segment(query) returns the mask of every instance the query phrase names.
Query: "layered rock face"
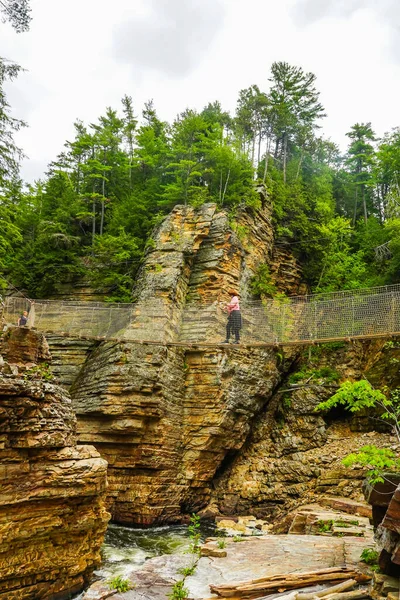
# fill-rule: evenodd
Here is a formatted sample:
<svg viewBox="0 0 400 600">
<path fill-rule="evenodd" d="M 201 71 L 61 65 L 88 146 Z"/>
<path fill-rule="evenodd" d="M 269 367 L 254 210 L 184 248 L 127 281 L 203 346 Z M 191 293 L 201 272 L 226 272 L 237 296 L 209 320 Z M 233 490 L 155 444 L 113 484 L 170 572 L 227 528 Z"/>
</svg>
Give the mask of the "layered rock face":
<svg viewBox="0 0 400 600">
<path fill-rule="evenodd" d="M 314 356 L 309 357 L 307 348 L 291 370 L 295 373 L 303 373 L 296 384 L 290 384 L 290 380 L 283 383 L 271 403 L 255 425 L 244 449 L 216 484 L 212 500 L 215 509 L 225 514 L 245 514 L 249 512 L 259 517 L 275 519 L 279 532 L 279 517 L 284 515 L 286 511 L 302 502 L 317 502 L 326 494 L 360 499 L 364 474 L 362 470 L 345 468 L 342 463 L 343 457 L 369 444 L 388 447 L 398 451 L 400 446 L 387 427 L 380 433 L 376 433 L 377 421 L 364 415 L 350 415 L 344 412 L 336 411 L 324 418 L 315 411 L 316 406 L 334 393 L 339 381 L 365 377 L 378 387 L 388 385 L 393 388 L 400 386 L 400 375 L 397 367 L 400 351 L 384 341 L 375 342 L 365 341 L 352 344 L 327 344 L 315 349 Z"/>
<path fill-rule="evenodd" d="M 93 443 L 109 464 L 108 472 L 110 509 L 115 520 L 125 523 L 146 524 L 169 522 L 180 519 L 181 514 L 205 506 L 209 500 L 213 477 L 225 458 L 237 452 L 246 440 L 253 420 L 271 396 L 280 376 L 276 363 L 274 350 L 189 350 L 160 346 L 148 346 L 126 343 L 106 345 L 92 355 L 72 391 L 79 422 L 79 441 Z"/>
<path fill-rule="evenodd" d="M 50 382 L 51 374 L 45 363 L 50 357 L 47 343 L 43 336 L 25 328 L 7 330 L 0 341 L 0 595 L 3 599 L 48 598 L 69 598 L 71 593 L 79 591 L 100 561 L 100 549 L 109 517 L 104 504 L 107 464 L 92 446 L 76 447 L 76 420 L 69 395 L 61 388 Z"/>
<path fill-rule="evenodd" d="M 228 300 L 231 288 L 246 290 L 250 278 L 260 263 L 269 262 L 273 251 L 273 236 L 268 208 L 261 210 L 256 218 L 244 211 L 232 225 L 226 213 L 217 211 L 215 205 L 206 205 L 197 211 L 190 207 L 176 207 L 157 232 L 138 280 L 136 294 L 137 302 L 132 322 L 122 337 L 127 341 L 103 343 L 92 352 L 71 390 L 78 419 L 78 434 L 80 443 L 93 443 L 109 464 L 109 497 L 110 509 L 115 520 L 126 523 L 150 524 L 178 520 L 182 514 L 205 506 L 209 500 L 214 476 L 243 446 L 255 420 L 269 401 L 281 377 L 275 350 L 240 348 L 191 348 L 191 342 L 200 340 L 214 342 L 223 340 L 226 316 L 216 303 Z M 294 270 L 293 280 L 300 284 L 299 268 Z M 158 343 L 180 341 L 179 346 Z M 134 343 L 144 339 L 150 343 Z"/>
<path fill-rule="evenodd" d="M 220 301 L 227 301 L 231 288 L 239 290 L 244 301 L 249 300 L 249 282 L 261 264 L 269 265 L 272 281 L 287 294 L 306 293 L 299 266 L 287 249 L 275 246 L 269 206 L 255 213 L 240 210 L 235 221 L 212 205 L 205 205 L 198 210 L 188 207 L 176 207 L 154 235 L 135 292 L 137 302 L 131 323 L 117 341 L 105 342 L 93 347 L 71 390 L 78 421 L 79 443 L 93 443 L 109 464 L 108 504 L 114 519 L 122 523 L 147 525 L 180 520 L 183 514 L 208 507 L 204 514 L 252 513 L 262 518 L 276 518 L 295 505 L 325 494 L 358 497 L 362 472 L 344 469 L 341 460 L 345 454 L 377 439 L 365 415 L 350 421 L 346 415 L 337 414 L 327 421 L 314 411 L 318 403 L 330 396 L 341 379 L 361 377 L 364 372 L 375 385 L 398 385 L 384 342 L 326 346 L 319 354 L 313 349 L 310 358 L 300 347 L 289 350 L 214 346 L 225 338 L 226 315 L 219 306 Z M 288 376 L 296 370 L 313 371 L 334 365 L 339 375 L 330 381 L 306 377 L 298 389 L 292 389 Z M 251 325 L 244 309 L 244 341 Z M 388 433 L 379 438 L 382 444 L 392 444 Z M 199 341 L 211 343 L 209 348 L 195 345 Z"/>
</svg>

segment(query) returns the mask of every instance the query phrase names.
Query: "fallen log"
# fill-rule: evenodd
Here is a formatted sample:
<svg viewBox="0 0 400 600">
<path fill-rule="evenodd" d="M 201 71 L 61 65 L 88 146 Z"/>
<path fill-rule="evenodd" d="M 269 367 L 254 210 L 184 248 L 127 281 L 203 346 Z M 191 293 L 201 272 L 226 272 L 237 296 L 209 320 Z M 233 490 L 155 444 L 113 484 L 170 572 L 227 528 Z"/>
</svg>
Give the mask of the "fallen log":
<svg viewBox="0 0 400 600">
<path fill-rule="evenodd" d="M 322 590 L 309 593 L 302 593 L 300 592 L 296 594 L 296 600 L 313 600 L 314 597 L 322 598 L 331 594 L 342 592 L 351 588 L 357 583 L 355 579 L 349 579 L 343 582 Z"/>
<path fill-rule="evenodd" d="M 365 588 L 361 589 L 355 590 L 349 592 L 335 593 L 330 595 L 324 596 L 325 600 L 357 600 L 369 597 L 368 590 Z"/>
<path fill-rule="evenodd" d="M 326 581 L 344 580 L 352 577 L 358 582 L 363 581 L 367 581 L 371 578 L 353 569 L 345 567 L 333 567 L 331 568 L 310 572 L 274 575 L 251 580 L 225 584 L 216 585 L 210 584 L 210 591 L 220 596 L 232 598 L 236 596 L 240 598 L 255 597 L 263 592 L 271 592 L 275 590 L 281 592 L 291 589 L 301 588 L 314 585 Z"/>
</svg>

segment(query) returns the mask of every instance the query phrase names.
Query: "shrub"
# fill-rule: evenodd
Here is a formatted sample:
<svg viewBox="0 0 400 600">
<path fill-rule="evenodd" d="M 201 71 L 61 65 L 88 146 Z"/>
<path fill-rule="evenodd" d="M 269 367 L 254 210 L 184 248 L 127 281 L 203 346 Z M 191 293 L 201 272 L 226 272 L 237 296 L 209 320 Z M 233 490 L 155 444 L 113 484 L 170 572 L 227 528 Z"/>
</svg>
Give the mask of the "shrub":
<svg viewBox="0 0 400 600">
<path fill-rule="evenodd" d="M 360 556 L 361 561 L 369 565 L 376 565 L 378 560 L 379 553 L 375 550 L 368 548 L 364 548 Z"/>
<path fill-rule="evenodd" d="M 110 589 L 115 589 L 119 592 L 125 592 L 129 590 L 130 588 L 130 584 L 128 579 L 124 579 L 121 575 L 118 575 L 111 579 L 108 583 Z"/>
<path fill-rule="evenodd" d="M 188 597 L 189 590 L 185 587 L 184 586 L 184 581 L 179 581 L 174 584 L 174 585 L 170 594 L 168 594 L 168 598 L 172 600 L 186 600 Z"/>
</svg>

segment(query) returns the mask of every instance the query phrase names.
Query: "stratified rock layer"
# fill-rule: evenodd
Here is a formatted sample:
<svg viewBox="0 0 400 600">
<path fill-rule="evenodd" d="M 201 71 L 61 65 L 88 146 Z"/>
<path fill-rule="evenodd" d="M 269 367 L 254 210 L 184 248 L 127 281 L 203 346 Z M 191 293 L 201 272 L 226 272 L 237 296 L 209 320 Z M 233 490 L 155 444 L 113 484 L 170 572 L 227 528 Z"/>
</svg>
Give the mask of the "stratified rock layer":
<svg viewBox="0 0 400 600">
<path fill-rule="evenodd" d="M 318 502 L 321 495 L 344 496 L 359 499 L 365 471 L 356 468 L 348 469 L 341 464 L 343 457 L 369 444 L 390 447 L 398 452 L 400 445 L 387 433 L 378 433 L 374 431 L 377 421 L 365 415 L 352 416 L 344 411 L 336 411 L 326 418 L 315 410 L 318 404 L 331 396 L 337 388 L 340 381 L 360 379 L 364 376 L 375 385 L 396 387 L 400 385 L 400 377 L 396 361 L 400 349 L 394 350 L 385 341 L 367 342 L 328 344 L 315 349 L 314 355 L 308 356 L 307 349 L 293 371 L 298 373 L 298 379 L 294 385 L 290 379 L 286 380 L 255 425 L 243 450 L 216 483 L 212 500 L 213 506 L 224 514 L 246 514 L 250 512 L 258 517 L 274 519 L 278 530 L 277 518 L 284 515 L 288 509 L 305 502 Z"/>
<path fill-rule="evenodd" d="M 252 421 L 271 396 L 279 377 L 273 350 L 187 350 L 162 346 L 145 346 L 132 343 L 116 344 L 109 343 L 93 354 L 72 391 L 79 422 L 79 441 L 93 443 L 108 462 L 109 493 L 113 518 L 119 522 L 145 524 L 169 522 L 179 519 L 182 513 L 204 507 L 209 499 L 213 477 L 223 461 L 241 448 L 249 433 Z"/>
<path fill-rule="evenodd" d="M 61 388 L 42 378 L 50 376 L 42 360 L 49 360 L 48 346 L 43 336 L 26 328 L 8 330 L 0 344 L 0 354 L 7 359 L 0 368 L 0 597 L 9 600 L 31 598 L 68 598 L 72 592 L 80 590 L 94 569 L 100 562 L 100 549 L 109 516 L 105 509 L 104 498 L 106 486 L 106 463 L 92 446 L 76 446 L 76 420 L 68 394 Z"/>
<path fill-rule="evenodd" d="M 113 518 L 121 522 L 147 524 L 177 520 L 184 513 L 204 507 L 209 501 L 213 479 L 218 471 L 240 451 L 248 436 L 254 421 L 269 401 L 281 377 L 275 350 L 240 348 L 192 349 L 189 344 L 194 341 L 222 341 L 227 316 L 217 305 L 217 301 L 229 300 L 229 291 L 233 288 L 246 292 L 248 284 L 258 265 L 271 260 L 273 235 L 268 207 L 258 212 L 256 221 L 251 213 L 242 211 L 233 225 L 224 211 L 218 212 L 215 205 L 205 205 L 196 211 L 191 207 L 176 207 L 156 232 L 138 281 L 135 294 L 137 302 L 131 324 L 122 337 L 127 341 L 104 343 L 92 352 L 71 390 L 78 419 L 78 433 L 80 443 L 93 443 L 109 463 L 109 502 Z M 181 347 L 161 345 L 180 339 Z M 297 267 L 292 278 L 299 284 L 301 276 Z M 135 341 L 146 340 L 153 343 L 142 344 Z"/>
<path fill-rule="evenodd" d="M 317 404 L 331 395 L 341 380 L 367 377 L 375 385 L 397 386 L 396 356 L 387 356 L 392 350 L 382 342 L 333 345 L 310 350 L 246 348 L 246 333 L 253 342 L 257 338 L 257 321 L 251 322 L 251 311 L 243 310 L 242 347 L 221 346 L 225 333 L 226 315 L 219 303 L 229 299 L 230 290 L 238 290 L 242 300 L 251 301 L 250 284 L 260 265 L 268 265 L 273 285 L 288 295 L 306 292 L 299 265 L 287 248 L 275 246 L 270 209 L 266 204 L 259 211 L 239 210 L 234 223 L 228 214 L 212 205 L 205 205 L 199 209 L 177 206 L 154 234 L 135 291 L 136 303 L 132 321 L 119 340 L 94 346 L 71 389 L 78 420 L 78 434 L 80 443 L 93 443 L 109 464 L 109 505 L 114 519 L 124 523 L 151 524 L 178 520 L 186 513 L 205 508 L 204 515 L 245 513 L 275 520 L 291 508 L 325 494 L 358 498 L 362 471 L 345 469 L 341 461 L 345 454 L 375 440 L 373 426 L 365 414 L 351 420 L 345 415 L 334 415 L 330 420 L 315 412 Z M 339 374 L 329 380 L 315 378 L 313 372 L 335 366 Z M 294 371 L 313 371 L 293 389 L 289 376 Z M 210 348 L 195 346 L 199 341 L 210 343 Z M 392 444 L 388 433 L 380 443 Z"/>
</svg>

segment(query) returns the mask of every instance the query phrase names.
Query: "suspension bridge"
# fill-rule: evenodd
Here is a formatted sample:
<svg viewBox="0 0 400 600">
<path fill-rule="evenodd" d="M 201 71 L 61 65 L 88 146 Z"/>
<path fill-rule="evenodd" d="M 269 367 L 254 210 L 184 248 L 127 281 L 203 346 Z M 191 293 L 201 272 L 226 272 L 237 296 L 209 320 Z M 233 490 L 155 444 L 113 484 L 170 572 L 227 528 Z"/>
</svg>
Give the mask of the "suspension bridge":
<svg viewBox="0 0 400 600">
<path fill-rule="evenodd" d="M 55 334 L 66 337 L 99 340 L 133 341 L 145 344 L 185 345 L 218 345 L 225 337 L 225 327 L 227 316 L 220 302 L 200 303 L 189 303 L 181 306 L 166 296 L 143 299 L 133 304 L 121 304 L 101 302 L 81 302 L 53 300 L 37 300 L 31 305 L 25 297 L 9 296 L 3 299 L 2 316 L 4 327 L 17 324 L 18 319 L 24 310 L 30 310 L 28 325 L 45 334 Z M 241 303 L 242 322 L 241 343 L 246 346 L 304 345 L 325 342 L 400 336 L 400 284 L 388 286 L 310 295 Z"/>
</svg>

